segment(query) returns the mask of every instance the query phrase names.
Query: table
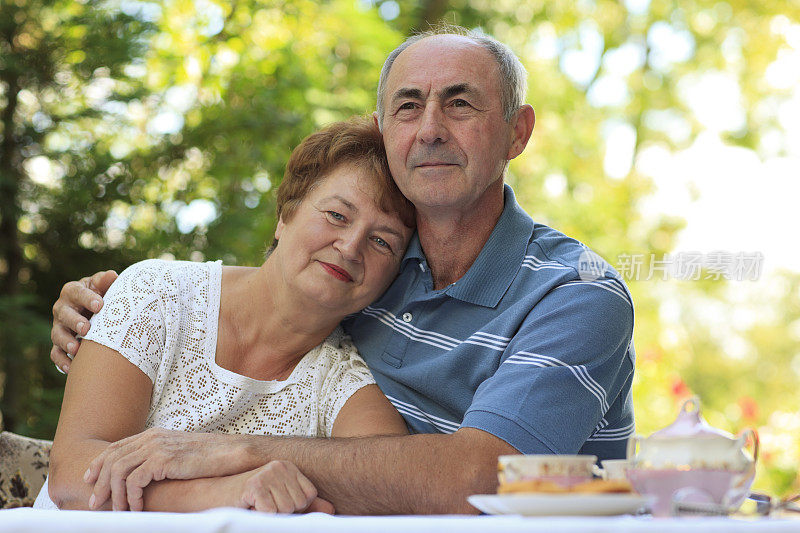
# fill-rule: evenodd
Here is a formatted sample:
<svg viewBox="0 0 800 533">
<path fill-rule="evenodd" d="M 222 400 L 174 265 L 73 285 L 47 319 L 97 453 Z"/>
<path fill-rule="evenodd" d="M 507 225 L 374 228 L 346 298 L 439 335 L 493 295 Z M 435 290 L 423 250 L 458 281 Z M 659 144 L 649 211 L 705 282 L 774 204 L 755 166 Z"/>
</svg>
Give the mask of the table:
<svg viewBox="0 0 800 533">
<path fill-rule="evenodd" d="M 549 517 L 527 518 L 516 516 L 407 516 L 373 517 L 333 516 L 317 513 L 302 515 L 271 515 L 231 508 L 189 514 L 167 513 L 125 513 L 74 511 L 49 511 L 25 508 L 0 511 L 0 533 L 14 533 L 48 531 L 71 533 L 105 533 L 109 532 L 152 533 L 163 531 L 170 533 L 297 533 L 314 532 L 337 533 L 493 533 L 542 532 L 675 533 L 800 532 L 800 520 L 782 519 L 747 520 L 724 518 L 701 518 L 655 519 L 648 517 L 621 516 L 617 517 Z"/>
</svg>

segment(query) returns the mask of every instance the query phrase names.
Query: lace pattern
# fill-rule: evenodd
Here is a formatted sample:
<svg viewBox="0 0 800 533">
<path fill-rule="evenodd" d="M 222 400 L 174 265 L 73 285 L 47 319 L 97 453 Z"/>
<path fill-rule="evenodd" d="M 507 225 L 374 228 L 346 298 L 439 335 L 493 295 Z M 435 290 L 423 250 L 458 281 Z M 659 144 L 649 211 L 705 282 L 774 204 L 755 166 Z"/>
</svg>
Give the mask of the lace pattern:
<svg viewBox="0 0 800 533">
<path fill-rule="evenodd" d="M 376 382 L 349 339 L 339 327 L 321 344 L 304 356 L 286 381 L 261 381 L 230 372 L 215 363 L 222 266 L 220 262 L 199 263 L 147 260 L 136 264 L 125 270 L 106 295 L 104 308 L 92 318 L 92 327 L 86 338 L 116 350 L 144 372 L 153 381 L 153 394 L 146 426 L 187 431 L 330 437 L 334 421 L 344 403 L 357 389 Z"/>
</svg>

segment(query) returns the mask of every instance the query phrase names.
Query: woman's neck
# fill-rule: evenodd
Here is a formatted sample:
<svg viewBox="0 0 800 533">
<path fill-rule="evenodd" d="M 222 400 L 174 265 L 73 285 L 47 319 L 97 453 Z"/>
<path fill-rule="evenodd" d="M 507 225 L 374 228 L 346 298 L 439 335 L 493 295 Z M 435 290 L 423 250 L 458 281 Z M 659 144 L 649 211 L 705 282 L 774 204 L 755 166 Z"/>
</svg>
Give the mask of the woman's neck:
<svg viewBox="0 0 800 533">
<path fill-rule="evenodd" d="M 296 294 L 290 294 L 278 273 L 273 271 L 269 261 L 260 267 L 223 267 L 221 299 L 216 360 L 218 365 L 237 373 L 261 380 L 285 380 L 299 361 L 307 352 L 319 344 L 335 329 L 342 317 L 332 316 L 329 310 L 315 310 L 313 305 L 298 300 Z"/>
</svg>

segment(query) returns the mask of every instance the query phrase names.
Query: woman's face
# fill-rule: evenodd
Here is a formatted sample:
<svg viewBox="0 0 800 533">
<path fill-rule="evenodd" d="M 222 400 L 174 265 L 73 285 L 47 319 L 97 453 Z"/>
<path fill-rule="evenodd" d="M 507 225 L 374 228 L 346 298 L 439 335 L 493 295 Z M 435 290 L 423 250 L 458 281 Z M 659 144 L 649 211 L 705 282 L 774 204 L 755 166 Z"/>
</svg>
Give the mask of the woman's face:
<svg viewBox="0 0 800 533">
<path fill-rule="evenodd" d="M 275 234 L 279 242 L 271 256 L 288 286 L 306 300 L 316 302 L 322 307 L 335 309 L 337 314 L 343 317 L 365 307 L 383 293 L 396 275 L 412 231 L 402 223 L 397 215 L 381 211 L 373 199 L 378 195 L 374 177 L 357 165 L 345 163 L 333 170 L 310 191 L 290 216 L 289 220 L 279 219 Z"/>
</svg>

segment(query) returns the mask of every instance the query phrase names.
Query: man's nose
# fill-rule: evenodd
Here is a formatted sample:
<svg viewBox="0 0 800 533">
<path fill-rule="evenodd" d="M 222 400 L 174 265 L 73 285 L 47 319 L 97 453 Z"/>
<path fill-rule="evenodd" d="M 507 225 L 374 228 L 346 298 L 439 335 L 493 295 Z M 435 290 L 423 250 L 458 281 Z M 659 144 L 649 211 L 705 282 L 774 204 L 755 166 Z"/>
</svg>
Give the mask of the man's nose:
<svg viewBox="0 0 800 533">
<path fill-rule="evenodd" d="M 444 122 L 445 116 L 438 104 L 427 104 L 422 114 L 417 135 L 418 140 L 423 143 L 428 144 L 439 142 L 446 142 L 449 138 L 449 133 Z"/>
</svg>

